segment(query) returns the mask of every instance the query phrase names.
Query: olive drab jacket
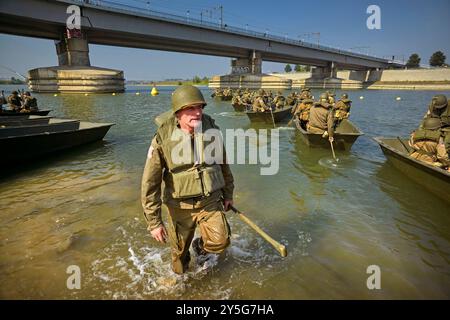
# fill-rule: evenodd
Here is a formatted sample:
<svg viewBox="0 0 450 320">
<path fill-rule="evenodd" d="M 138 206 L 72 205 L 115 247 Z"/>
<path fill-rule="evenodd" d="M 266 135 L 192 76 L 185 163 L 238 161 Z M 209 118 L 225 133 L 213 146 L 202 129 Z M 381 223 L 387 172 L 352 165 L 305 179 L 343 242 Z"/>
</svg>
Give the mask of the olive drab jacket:
<svg viewBox="0 0 450 320">
<path fill-rule="evenodd" d="M 308 121 L 309 119 L 310 107 L 311 109 L 312 103 L 308 103 L 300 102 L 296 107 L 293 113 L 301 120 L 304 121 Z"/>
<path fill-rule="evenodd" d="M 22 99 L 17 95 L 11 95 L 13 94 L 9 95 L 7 99 L 8 105 L 10 110 L 17 110 L 21 108 L 22 103 Z"/>
<path fill-rule="evenodd" d="M 24 109 L 34 111 L 38 111 L 37 102 L 36 98 L 28 96 L 25 96 L 23 106 Z"/>
<path fill-rule="evenodd" d="M 442 138 L 440 130 L 429 130 L 421 128 L 412 133 L 409 141 L 409 145 L 414 150 L 410 154 L 410 156 L 418 160 L 423 161 L 430 164 L 441 167 L 448 167 L 450 163 L 449 157 L 445 149 L 443 137 Z"/>
<path fill-rule="evenodd" d="M 310 109 L 309 116 L 309 121 L 307 127 L 307 131 L 313 133 L 324 133 L 326 130 L 331 138 L 334 132 L 333 130 L 334 120 L 333 113 L 329 104 L 323 103 L 317 103 Z"/>
<path fill-rule="evenodd" d="M 269 108 L 269 107 L 264 100 L 265 99 L 261 96 L 257 96 L 254 100 L 252 106 L 252 110 L 255 112 L 263 112 L 270 109 Z"/>
<path fill-rule="evenodd" d="M 209 163 L 204 158 L 204 151 L 209 143 L 200 137 L 209 129 L 218 129 L 210 115 L 202 114 L 202 133 L 191 135 L 179 129 L 178 120 L 173 115 L 164 121 L 158 129 L 149 149 L 142 179 L 142 189 L 141 200 L 147 222 L 151 231 L 162 224 L 161 215 L 161 206 L 163 202 L 169 207 L 183 209 L 194 209 L 201 208 L 206 202 L 210 203 L 212 198 L 220 199 L 221 197 L 228 199 L 233 199 L 234 180 L 229 166 L 226 162 L 226 155 L 224 150 L 220 163 Z M 190 159 L 181 163 L 172 159 L 173 152 L 180 146 L 180 141 L 187 143 L 191 151 Z M 173 139 L 175 132 L 182 135 L 180 140 Z M 194 148 L 194 139 L 197 139 L 195 144 L 198 148 Z M 164 186 L 162 195 L 162 186 L 164 181 Z M 199 156 L 195 157 L 195 151 Z"/>
<path fill-rule="evenodd" d="M 450 102 L 443 110 L 439 112 L 439 111 L 430 106 L 427 112 L 424 117 L 424 119 L 430 117 L 435 118 L 439 118 L 441 122 L 441 131 L 444 137 L 444 143 L 446 151 L 450 154 Z"/>
<path fill-rule="evenodd" d="M 337 104 L 334 106 L 335 113 L 334 115 L 336 120 L 341 120 L 346 119 L 349 117 L 351 106 L 351 102 L 350 100 L 342 101 L 344 100 L 339 100 L 335 103 Z"/>
</svg>

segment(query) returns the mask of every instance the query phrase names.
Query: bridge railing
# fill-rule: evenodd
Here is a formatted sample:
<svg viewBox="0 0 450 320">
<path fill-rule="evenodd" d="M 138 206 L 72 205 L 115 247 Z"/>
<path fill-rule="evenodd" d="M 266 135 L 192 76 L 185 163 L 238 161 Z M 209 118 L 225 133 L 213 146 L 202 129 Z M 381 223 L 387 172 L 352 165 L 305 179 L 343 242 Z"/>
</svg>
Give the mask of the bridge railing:
<svg viewBox="0 0 450 320">
<path fill-rule="evenodd" d="M 144 17 L 149 17 L 166 21 L 178 23 L 205 28 L 247 36 L 255 37 L 305 47 L 341 54 L 344 54 L 349 56 L 374 60 L 386 63 L 398 63 L 374 55 L 370 55 L 362 53 L 358 53 L 353 51 L 340 49 L 328 46 L 316 44 L 290 38 L 286 36 L 284 37 L 252 30 L 229 25 L 222 23 L 222 24 L 190 17 L 185 17 L 178 15 L 156 11 L 149 9 L 129 5 L 109 0 L 57 0 L 63 2 L 85 5 L 127 13 L 137 15 Z"/>
</svg>

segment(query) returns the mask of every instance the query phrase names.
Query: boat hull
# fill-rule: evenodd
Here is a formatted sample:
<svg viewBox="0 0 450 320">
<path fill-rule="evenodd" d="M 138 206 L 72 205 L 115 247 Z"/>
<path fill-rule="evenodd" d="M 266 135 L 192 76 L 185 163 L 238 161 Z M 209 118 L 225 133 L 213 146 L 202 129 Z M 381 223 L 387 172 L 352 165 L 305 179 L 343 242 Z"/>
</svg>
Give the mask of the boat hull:
<svg viewBox="0 0 450 320">
<path fill-rule="evenodd" d="M 14 137 L 0 138 L 0 148 L 2 151 L 2 155 L 0 158 L 0 164 L 3 165 L 13 166 L 21 162 L 42 156 L 59 151 L 100 140 L 104 137 L 113 124 L 96 124 L 90 127 L 82 128 L 83 122 L 80 122 L 81 129 L 47 133 L 49 132 L 38 133 L 40 134 L 23 135 Z"/>
<path fill-rule="evenodd" d="M 349 151 L 350 150 L 355 141 L 363 134 L 355 125 L 348 120 L 344 119 L 335 131 L 334 136 L 334 140 L 333 145 L 336 149 Z M 328 138 L 323 138 L 321 134 L 307 132 L 304 128 L 301 127 L 299 122 L 300 121 L 296 120 L 294 121 L 303 141 L 310 147 L 314 147 L 331 148 Z"/>
<path fill-rule="evenodd" d="M 271 124 L 272 124 L 274 120 L 276 122 L 280 122 L 286 119 L 287 118 L 292 116 L 291 112 L 292 108 L 293 107 L 289 107 L 284 109 L 276 111 L 270 112 L 258 112 L 250 111 L 246 112 L 246 114 L 249 118 L 251 122 L 263 122 Z M 272 119 L 272 115 L 273 113 L 273 117 Z"/>
<path fill-rule="evenodd" d="M 2 110 L 4 111 L 0 112 L 0 116 L 11 116 L 26 117 L 30 115 L 35 115 L 44 116 L 48 115 L 51 111 L 52 110 L 43 110 L 35 111 L 24 113 L 9 111 Z"/>
<path fill-rule="evenodd" d="M 440 168 L 438 168 L 415 159 L 409 156 L 404 147 L 397 138 L 375 137 L 374 140 L 379 144 L 382 151 L 390 164 L 405 175 L 410 179 L 436 195 L 442 199 L 450 203 L 450 196 L 448 192 L 450 189 L 450 173 Z M 402 139 L 403 143 L 407 146 L 407 139 Z"/>
</svg>

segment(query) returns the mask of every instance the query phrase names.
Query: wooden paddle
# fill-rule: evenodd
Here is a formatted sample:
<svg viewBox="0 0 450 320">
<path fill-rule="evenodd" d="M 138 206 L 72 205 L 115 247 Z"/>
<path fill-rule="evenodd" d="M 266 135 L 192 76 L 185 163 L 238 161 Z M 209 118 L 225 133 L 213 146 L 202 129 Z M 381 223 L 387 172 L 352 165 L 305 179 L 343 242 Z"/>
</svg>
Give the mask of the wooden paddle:
<svg viewBox="0 0 450 320">
<path fill-rule="evenodd" d="M 271 244 L 280 254 L 283 258 L 287 256 L 287 251 L 286 247 L 278 242 L 272 238 L 247 217 L 240 211 L 234 207 L 230 205 L 230 209 L 237 214 L 238 214 L 239 218 L 246 223 L 254 230 L 265 240 Z"/>
</svg>

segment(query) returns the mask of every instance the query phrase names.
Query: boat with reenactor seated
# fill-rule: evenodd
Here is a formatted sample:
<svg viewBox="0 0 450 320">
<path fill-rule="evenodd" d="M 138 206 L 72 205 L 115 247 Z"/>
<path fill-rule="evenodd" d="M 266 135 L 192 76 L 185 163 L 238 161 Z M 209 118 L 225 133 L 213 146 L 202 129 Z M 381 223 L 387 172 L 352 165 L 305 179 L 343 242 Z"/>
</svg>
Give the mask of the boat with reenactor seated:
<svg viewBox="0 0 450 320">
<path fill-rule="evenodd" d="M 353 144 L 359 136 L 363 135 L 363 132 L 358 128 L 348 119 L 343 119 L 339 124 L 334 131 L 334 140 L 333 144 L 336 149 L 345 150 L 350 150 Z M 317 133 L 313 133 L 307 132 L 306 128 L 302 127 L 299 120 L 297 118 L 294 122 L 303 140 L 308 146 L 313 147 L 318 147 L 331 148 L 328 138 L 323 138 L 321 134 Z"/>
<path fill-rule="evenodd" d="M 34 115 L 45 116 L 49 114 L 52 110 L 42 110 L 26 112 L 20 112 L 8 110 L 2 110 L 2 112 L 0 112 L 0 115 L 1 117 L 6 116 L 19 116 L 19 117 L 23 116 Z"/>
<path fill-rule="evenodd" d="M 247 111 L 245 112 L 246 114 L 249 118 L 251 122 L 263 122 L 272 124 L 274 122 L 280 122 L 291 116 L 292 116 L 291 111 L 293 107 L 289 106 L 282 109 L 272 111 L 272 112 L 268 111 L 260 112 L 251 111 Z"/>
<path fill-rule="evenodd" d="M 448 191 L 450 188 L 450 172 L 441 168 L 437 167 L 416 159 L 410 156 L 410 151 L 407 138 L 383 137 L 375 137 L 374 139 L 379 145 L 382 151 L 390 164 L 409 178 L 422 186 L 442 199 L 450 203 L 450 197 Z"/>
</svg>

